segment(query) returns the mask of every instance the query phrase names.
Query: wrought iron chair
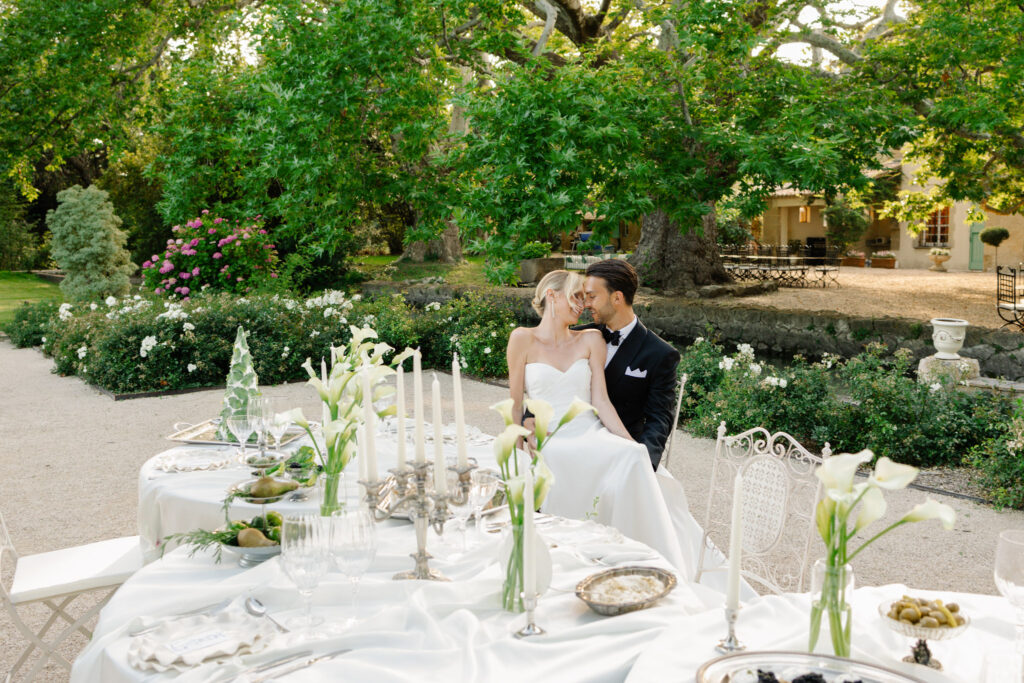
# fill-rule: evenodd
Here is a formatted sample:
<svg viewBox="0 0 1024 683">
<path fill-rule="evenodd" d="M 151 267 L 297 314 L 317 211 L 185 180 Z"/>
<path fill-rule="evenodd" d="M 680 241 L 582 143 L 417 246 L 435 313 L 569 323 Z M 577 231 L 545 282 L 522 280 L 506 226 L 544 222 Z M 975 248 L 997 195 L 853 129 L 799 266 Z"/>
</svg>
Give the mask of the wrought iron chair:
<svg viewBox="0 0 1024 683">
<path fill-rule="evenodd" d="M 1003 327 L 1014 325 L 1024 331 L 1024 299 L 1021 298 L 1024 282 L 1020 282 L 1018 277 L 1019 271 L 1007 266 L 997 267 L 997 314 L 1005 321 Z"/>
<path fill-rule="evenodd" d="M 15 550 L 2 515 L 0 513 L 0 571 L 3 571 L 5 555 L 13 558 L 14 572 L 9 585 L 0 580 L 0 592 L 13 624 L 29 643 L 3 680 L 10 683 L 36 650 L 40 652 L 39 659 L 23 680 L 32 681 L 51 660 L 70 671 L 72 665 L 59 651 L 61 644 L 78 632 L 90 640 L 93 634 L 86 626 L 102 608 L 121 584 L 142 566 L 142 555 L 138 536 L 117 538 L 55 551 L 19 557 Z M 40 630 L 35 631 L 20 617 L 19 608 L 32 603 L 42 603 L 51 611 Z M 66 610 L 78 596 L 97 590 L 107 590 L 98 602 L 76 618 Z M 47 635 L 60 618 L 68 624 L 59 634 L 46 641 Z"/>
<path fill-rule="evenodd" d="M 703 522 L 704 534 L 695 581 L 699 582 L 702 573 L 725 569 L 716 563 L 711 535 L 714 531 L 723 539 L 731 533 L 728 515 L 712 516 L 712 501 L 727 501 L 731 510 L 735 475 L 743 474 L 742 496 L 742 576 L 756 588 L 779 594 L 806 590 L 810 547 L 815 528 L 814 519 L 815 508 L 823 490 L 814 473 L 815 468 L 832 454 L 827 442 L 821 455 L 814 455 L 784 432 L 772 434 L 760 426 L 733 436 L 726 436 L 726 427 L 723 421 L 719 427 L 707 507 Z"/>
<path fill-rule="evenodd" d="M 681 374 L 679 385 L 677 391 L 677 401 L 675 407 L 674 418 L 672 428 L 668 436 L 660 465 L 667 469 L 668 467 L 673 445 L 673 440 L 678 424 L 682 401 L 688 379 L 688 374 Z"/>
</svg>

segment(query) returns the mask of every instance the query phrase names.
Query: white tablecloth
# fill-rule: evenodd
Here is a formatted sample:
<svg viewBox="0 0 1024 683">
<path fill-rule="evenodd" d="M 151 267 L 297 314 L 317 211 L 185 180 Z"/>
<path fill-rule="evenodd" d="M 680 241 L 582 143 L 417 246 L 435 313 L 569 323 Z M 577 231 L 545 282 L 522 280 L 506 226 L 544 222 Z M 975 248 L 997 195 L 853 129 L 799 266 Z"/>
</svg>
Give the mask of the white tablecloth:
<svg viewBox="0 0 1024 683">
<path fill-rule="evenodd" d="M 393 573 L 412 567 L 413 533 L 410 524 L 395 521 L 379 524 L 379 548 L 376 560 L 359 591 L 358 624 L 349 631 L 312 645 L 319 653 L 349 646 L 353 652 L 287 677 L 288 681 L 376 681 L 623 681 L 636 658 L 667 626 L 721 604 L 723 595 L 702 587 L 681 584 L 654 608 L 612 618 L 597 616 L 571 592 L 579 580 L 604 568 L 584 558 L 598 556 L 613 564 L 670 566 L 649 548 L 595 522 L 544 522 L 539 529 L 553 546 L 554 580 L 538 609 L 537 620 L 549 635 L 521 641 L 511 635 L 525 623 L 525 617 L 500 610 L 501 569 L 495 559 L 502 534 L 489 534 L 466 554 L 439 546 L 432 531 L 428 548 L 437 557 L 430 564 L 452 578 L 451 582 L 393 581 Z M 131 669 L 125 659 L 130 640 L 124 633 L 139 622 L 139 615 L 177 614 L 190 608 L 249 593 L 260 598 L 276 617 L 285 618 L 299 606 L 296 590 L 281 569 L 277 557 L 247 572 L 228 560 L 217 566 L 208 555 L 190 558 L 183 547 L 142 569 L 120 589 L 101 614 L 94 639 L 77 660 L 70 680 L 111 682 L 170 679 L 170 674 L 153 675 Z M 315 596 L 318 611 L 332 623 L 349 617 L 350 584 L 339 573 L 326 576 Z M 269 650 L 246 658 L 246 663 L 264 661 L 303 646 L 295 636 L 282 635 Z M 209 681 L 214 665 L 194 671 L 179 680 Z"/>
<path fill-rule="evenodd" d="M 1007 600 L 998 596 L 928 591 L 894 584 L 856 589 L 853 606 L 852 658 L 885 666 L 926 680 L 947 683 L 980 683 L 986 652 L 1013 650 L 1014 614 Z M 687 672 L 687 676 L 675 673 L 673 680 L 692 681 L 695 671 L 706 661 L 716 656 L 714 646 L 727 633 L 723 609 L 715 609 L 699 615 L 682 618 L 662 633 L 638 659 L 627 680 L 636 683 L 663 680 L 666 672 Z M 905 594 L 917 597 L 930 597 L 958 603 L 963 613 L 971 618 L 971 624 L 959 637 L 944 641 L 928 641 L 932 653 L 943 665 L 945 673 L 941 674 L 918 665 L 900 662 L 915 641 L 898 634 L 885 625 L 877 610 L 879 605 L 896 599 Z M 807 651 L 810 604 L 809 594 L 788 594 L 781 596 L 765 596 L 744 604 L 737 622 L 737 638 L 751 650 L 780 650 Z"/>
</svg>

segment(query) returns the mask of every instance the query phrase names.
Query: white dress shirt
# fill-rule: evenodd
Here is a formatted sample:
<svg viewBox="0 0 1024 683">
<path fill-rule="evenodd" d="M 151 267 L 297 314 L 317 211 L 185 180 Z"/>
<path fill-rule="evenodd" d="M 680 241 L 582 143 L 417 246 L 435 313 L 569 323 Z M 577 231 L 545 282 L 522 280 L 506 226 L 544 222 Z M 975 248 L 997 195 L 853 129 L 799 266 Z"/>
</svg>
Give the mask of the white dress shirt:
<svg viewBox="0 0 1024 683">
<path fill-rule="evenodd" d="M 624 342 L 626 338 L 635 327 L 637 323 L 638 319 L 634 314 L 632 321 L 620 329 L 620 337 L 618 345 L 614 345 L 609 342 L 606 344 L 607 350 L 605 365 L 604 363 L 606 369 L 615 354 Z"/>
</svg>

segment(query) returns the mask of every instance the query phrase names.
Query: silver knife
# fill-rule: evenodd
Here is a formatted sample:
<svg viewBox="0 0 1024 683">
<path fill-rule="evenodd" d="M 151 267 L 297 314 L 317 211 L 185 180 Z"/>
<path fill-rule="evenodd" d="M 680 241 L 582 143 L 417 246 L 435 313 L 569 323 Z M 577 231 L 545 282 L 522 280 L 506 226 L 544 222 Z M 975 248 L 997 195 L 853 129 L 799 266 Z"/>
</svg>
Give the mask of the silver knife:
<svg viewBox="0 0 1024 683">
<path fill-rule="evenodd" d="M 160 618 L 158 618 L 157 622 L 149 626 L 135 629 L 128 634 L 131 638 L 154 631 L 166 623 L 177 620 L 193 616 L 212 614 L 228 606 L 232 600 L 226 599 L 220 602 L 203 606 L 192 610 Z"/>
<path fill-rule="evenodd" d="M 255 674 L 260 674 L 280 666 L 291 663 L 298 660 L 310 657 L 314 654 L 312 650 L 305 650 L 276 658 L 259 665 L 250 667 L 215 680 L 222 681 L 233 680 L 241 676 Z"/>
<path fill-rule="evenodd" d="M 351 651 L 349 648 L 338 650 L 314 657 L 309 657 L 304 660 L 273 672 L 268 675 L 251 679 L 251 683 L 262 683 L 265 681 L 271 680 L 311 666 L 320 662 L 331 659 Z M 271 668 L 277 668 L 281 665 L 276 665 Z"/>
</svg>

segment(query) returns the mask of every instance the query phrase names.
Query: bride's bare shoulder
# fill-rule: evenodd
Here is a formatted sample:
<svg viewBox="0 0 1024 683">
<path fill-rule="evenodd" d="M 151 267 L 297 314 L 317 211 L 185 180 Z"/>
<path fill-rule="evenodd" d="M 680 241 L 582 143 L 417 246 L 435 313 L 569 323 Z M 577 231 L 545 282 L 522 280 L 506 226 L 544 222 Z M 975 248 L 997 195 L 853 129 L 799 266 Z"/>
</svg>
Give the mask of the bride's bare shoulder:
<svg viewBox="0 0 1024 683">
<path fill-rule="evenodd" d="M 525 349 L 533 342 L 533 328 L 521 327 L 517 327 L 510 333 L 508 345 L 510 349 Z"/>
<path fill-rule="evenodd" d="M 592 344 L 598 342 L 603 343 L 603 336 L 600 330 L 595 328 L 588 328 L 590 329 L 576 330 L 573 332 L 578 336 L 577 338 L 588 344 Z"/>
</svg>

